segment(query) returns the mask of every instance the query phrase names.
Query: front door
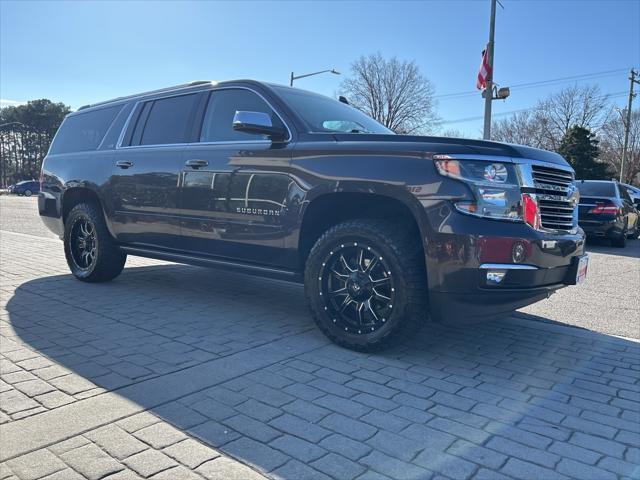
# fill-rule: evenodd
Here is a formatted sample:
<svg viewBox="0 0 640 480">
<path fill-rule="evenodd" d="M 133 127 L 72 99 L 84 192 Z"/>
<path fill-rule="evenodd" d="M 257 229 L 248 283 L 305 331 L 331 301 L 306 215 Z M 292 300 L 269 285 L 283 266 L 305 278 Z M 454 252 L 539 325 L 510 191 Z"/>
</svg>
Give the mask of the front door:
<svg viewBox="0 0 640 480">
<path fill-rule="evenodd" d="M 303 192 L 289 174 L 291 151 L 290 143 L 273 143 L 265 137 L 234 131 L 231 125 L 236 111 L 255 111 L 270 114 L 274 125 L 283 122 L 263 98 L 251 90 L 240 88 L 212 90 L 205 112 L 199 142 L 192 144 L 186 149 L 182 175 L 181 205 L 182 209 L 182 232 L 185 239 L 185 248 L 192 252 L 246 262 L 293 268 L 294 260 L 285 257 L 285 239 L 295 227 L 295 219 L 289 215 L 291 205 L 302 198 Z"/>
<path fill-rule="evenodd" d="M 190 134 L 200 94 L 189 94 L 148 101 L 138 106 L 134 125 L 129 129 L 124 146 L 116 150 L 114 165 L 110 184 L 113 216 L 113 229 L 119 242 L 141 246 L 168 248 L 180 248 L 179 192 L 181 171 L 188 138 Z"/>
</svg>

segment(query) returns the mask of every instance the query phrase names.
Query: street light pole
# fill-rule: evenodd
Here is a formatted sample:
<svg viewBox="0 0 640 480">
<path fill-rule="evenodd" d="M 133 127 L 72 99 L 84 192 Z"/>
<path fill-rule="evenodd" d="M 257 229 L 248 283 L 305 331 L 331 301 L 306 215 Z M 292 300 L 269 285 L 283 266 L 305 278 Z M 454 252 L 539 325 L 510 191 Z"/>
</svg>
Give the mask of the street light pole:
<svg viewBox="0 0 640 480">
<path fill-rule="evenodd" d="M 293 71 L 292 73 L 291 71 L 290 78 L 290 86 L 294 86 L 293 85 L 294 80 L 295 80 L 311 76 L 318 75 L 324 73 L 331 73 L 337 75 L 341 75 L 339 74 L 341 73 L 334 69 L 326 69 L 328 70 L 324 70 L 312 73 L 295 76 Z"/>
<path fill-rule="evenodd" d="M 483 139 L 490 140 L 491 134 L 491 118 L 493 95 L 493 81 L 494 47 L 495 22 L 496 8 L 496 0 L 491 0 L 491 9 L 490 22 L 489 41 L 487 47 L 487 61 L 489 68 L 489 75 L 486 82 L 485 95 L 484 128 Z"/>
<path fill-rule="evenodd" d="M 627 152 L 630 128 L 631 123 L 632 103 L 634 96 L 634 84 L 636 83 L 640 84 L 640 81 L 635 78 L 639 74 L 633 69 L 631 69 L 629 80 L 630 80 L 630 87 L 627 110 L 626 116 L 627 116 L 625 124 L 625 132 L 621 164 L 619 181 L 624 183 L 624 177 L 623 175 Z"/>
</svg>

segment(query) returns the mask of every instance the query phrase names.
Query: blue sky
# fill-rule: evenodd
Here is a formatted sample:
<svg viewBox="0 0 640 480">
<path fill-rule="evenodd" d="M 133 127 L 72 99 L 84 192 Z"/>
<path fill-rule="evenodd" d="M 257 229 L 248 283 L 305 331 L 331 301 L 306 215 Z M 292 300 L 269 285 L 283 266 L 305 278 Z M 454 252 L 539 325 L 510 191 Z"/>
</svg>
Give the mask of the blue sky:
<svg viewBox="0 0 640 480">
<path fill-rule="evenodd" d="M 303 73 L 334 67 L 344 76 L 323 75 L 298 81 L 296 86 L 333 96 L 353 60 L 362 54 L 375 53 L 416 61 L 424 75 L 433 82 L 438 97 L 438 112 L 445 122 L 482 116 L 484 106 L 479 94 L 447 98 L 450 93 L 473 92 L 482 50 L 488 39 L 489 0 L 455 1 L 367 1 L 197 2 L 43 1 L 39 2 L 0 0 L 0 97 L 5 101 L 24 101 L 42 97 L 64 102 L 75 108 L 96 101 L 198 79 L 253 78 L 286 84 L 291 71 Z M 640 0 L 502 0 L 505 9 L 498 8 L 496 35 L 495 81 L 506 86 L 640 66 Z M 538 99 L 573 82 L 565 82 L 513 90 L 507 102 L 494 102 L 494 114 L 532 107 Z M 613 100 L 619 105 L 625 104 L 629 73 L 622 71 L 581 80 L 580 83 L 599 83 L 603 93 L 619 94 Z M 443 129 L 456 129 L 473 138 L 480 135 L 482 119 L 443 124 Z"/>
</svg>

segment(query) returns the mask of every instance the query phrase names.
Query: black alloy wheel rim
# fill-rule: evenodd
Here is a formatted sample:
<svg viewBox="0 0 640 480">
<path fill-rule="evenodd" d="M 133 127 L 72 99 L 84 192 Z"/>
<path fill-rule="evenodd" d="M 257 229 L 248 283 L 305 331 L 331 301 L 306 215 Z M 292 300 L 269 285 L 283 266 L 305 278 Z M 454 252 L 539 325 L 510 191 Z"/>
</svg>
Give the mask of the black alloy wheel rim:
<svg viewBox="0 0 640 480">
<path fill-rule="evenodd" d="M 319 278 L 320 294 L 325 311 L 337 328 L 353 334 L 369 334 L 379 329 L 387 322 L 393 308 L 396 290 L 391 271 L 385 259 L 373 248 L 363 242 L 348 242 L 333 248 L 323 262 Z"/>
<path fill-rule="evenodd" d="M 97 244 L 95 228 L 91 221 L 86 218 L 79 218 L 73 225 L 70 238 L 71 239 L 70 246 L 71 255 L 76 266 L 82 270 L 87 270 L 91 268 L 95 262 L 96 258 L 96 250 Z"/>
</svg>

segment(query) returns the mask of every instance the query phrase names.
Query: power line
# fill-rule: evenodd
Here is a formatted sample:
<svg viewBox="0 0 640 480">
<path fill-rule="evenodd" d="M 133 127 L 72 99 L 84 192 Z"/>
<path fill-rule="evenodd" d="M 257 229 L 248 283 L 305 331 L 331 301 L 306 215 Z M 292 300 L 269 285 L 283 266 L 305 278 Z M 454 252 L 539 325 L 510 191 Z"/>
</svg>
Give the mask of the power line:
<svg viewBox="0 0 640 480">
<path fill-rule="evenodd" d="M 504 116 L 535 110 L 538 107 L 534 106 L 535 107 L 531 107 L 520 109 L 497 113 L 493 114 L 493 117 Z M 457 123 L 462 123 L 471 121 L 480 120 L 484 118 L 484 116 L 475 116 L 473 117 L 469 117 L 457 119 L 449 121 L 444 121 L 440 123 L 443 125 Z M 619 97 L 627 94 L 626 90 L 625 92 L 617 92 L 603 95 L 598 99 L 613 98 Z"/>
<path fill-rule="evenodd" d="M 599 77 L 603 77 L 615 75 L 615 74 L 627 71 L 626 67 L 625 69 L 618 69 L 570 76 L 524 83 L 514 85 L 510 86 L 511 89 L 524 88 L 530 88 L 545 85 L 552 85 L 552 84 L 575 80 L 582 80 Z M 478 94 L 477 90 L 471 91 L 452 93 L 439 95 L 435 95 L 434 98 L 442 99 L 445 98 L 458 98 L 468 96 L 474 96 Z"/>
<path fill-rule="evenodd" d="M 521 88 L 548 84 L 558 82 L 574 80 L 597 77 L 611 76 L 622 72 L 627 70 L 625 69 L 618 69 L 588 74 L 578 75 L 543 81 L 533 82 L 518 84 L 513 85 L 511 88 Z"/>
</svg>

